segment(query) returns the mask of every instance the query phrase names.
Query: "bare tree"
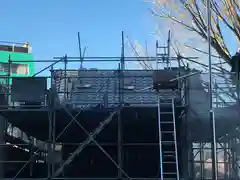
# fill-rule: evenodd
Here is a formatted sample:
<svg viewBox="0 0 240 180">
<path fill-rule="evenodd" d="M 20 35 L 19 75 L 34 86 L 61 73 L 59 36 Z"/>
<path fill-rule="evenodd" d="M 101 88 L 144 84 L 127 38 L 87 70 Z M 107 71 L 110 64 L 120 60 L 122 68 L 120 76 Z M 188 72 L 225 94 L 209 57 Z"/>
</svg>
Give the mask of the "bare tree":
<svg viewBox="0 0 240 180">
<path fill-rule="evenodd" d="M 206 4 L 207 0 L 154 0 L 150 2 L 154 4 L 154 6 L 151 10 L 151 12 L 162 20 L 164 20 L 176 27 L 171 29 L 176 32 L 174 33 L 180 35 L 177 39 L 184 38 L 190 39 L 195 38 L 194 47 L 184 42 L 184 46 L 192 49 L 199 52 L 205 52 L 201 49 L 200 44 L 207 40 L 207 11 Z M 229 62 L 231 57 L 230 52 L 230 48 L 229 44 L 234 43 L 229 40 L 229 34 L 226 35 L 226 31 L 232 33 L 233 39 L 235 39 L 238 44 L 240 40 L 240 19 L 239 15 L 240 9 L 240 0 L 211 0 L 212 7 L 212 15 L 211 40 L 211 44 L 213 48 L 220 57 L 224 59 L 225 62 Z M 185 36 L 181 38 L 181 32 L 182 34 L 184 30 Z M 198 39 L 198 42 L 195 40 Z M 190 34 L 192 35 L 190 38 Z"/>
</svg>

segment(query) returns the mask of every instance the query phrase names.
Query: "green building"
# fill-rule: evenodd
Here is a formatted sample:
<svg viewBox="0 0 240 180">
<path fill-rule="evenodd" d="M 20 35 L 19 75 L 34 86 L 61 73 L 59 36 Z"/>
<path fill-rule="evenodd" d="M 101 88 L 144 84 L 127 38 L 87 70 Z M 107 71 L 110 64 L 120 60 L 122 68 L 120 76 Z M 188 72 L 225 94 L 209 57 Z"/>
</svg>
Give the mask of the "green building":
<svg viewBox="0 0 240 180">
<path fill-rule="evenodd" d="M 31 47 L 27 44 L 22 44 L 18 46 L 13 45 L 5 42 L 3 45 L 0 45 L 0 84 L 4 84 L 8 83 L 6 76 L 10 75 L 10 77 L 25 77 L 32 76 L 34 73 L 34 59 L 31 51 Z M 11 79 L 9 83 L 11 84 Z M 9 68 L 10 66 L 10 70 L 9 72 Z"/>
</svg>

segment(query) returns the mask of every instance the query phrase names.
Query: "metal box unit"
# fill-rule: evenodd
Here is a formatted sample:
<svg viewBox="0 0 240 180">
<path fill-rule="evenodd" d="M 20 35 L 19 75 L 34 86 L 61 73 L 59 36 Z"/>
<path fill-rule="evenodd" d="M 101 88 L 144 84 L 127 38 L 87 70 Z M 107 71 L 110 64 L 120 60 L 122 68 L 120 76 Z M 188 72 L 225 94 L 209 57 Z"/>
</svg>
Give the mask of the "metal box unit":
<svg viewBox="0 0 240 180">
<path fill-rule="evenodd" d="M 161 70 L 157 71 L 154 71 L 153 74 L 153 85 L 154 89 L 158 90 L 163 89 L 171 89 L 173 90 L 178 88 L 178 82 L 176 78 L 177 78 L 177 74 L 176 73 L 169 70 Z"/>
<path fill-rule="evenodd" d="M 21 102 L 44 102 L 45 100 L 45 96 L 47 88 L 47 79 L 44 77 L 17 77 L 12 79 L 12 84 L 11 99 L 12 101 Z"/>
</svg>

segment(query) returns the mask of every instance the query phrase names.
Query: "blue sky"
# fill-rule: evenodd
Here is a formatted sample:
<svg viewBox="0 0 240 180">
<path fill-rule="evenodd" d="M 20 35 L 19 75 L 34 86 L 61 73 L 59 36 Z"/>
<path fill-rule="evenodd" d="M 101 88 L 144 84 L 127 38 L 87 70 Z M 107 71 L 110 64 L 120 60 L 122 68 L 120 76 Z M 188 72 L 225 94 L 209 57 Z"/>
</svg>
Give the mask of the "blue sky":
<svg viewBox="0 0 240 180">
<path fill-rule="evenodd" d="M 151 14 L 148 9 L 151 5 L 143 0 L 21 0 L 9 0 L 7 1 L 1 1 L 0 7 L 1 13 L 0 20 L 1 24 L 0 33 L 0 40 L 20 42 L 24 42 L 29 41 L 33 48 L 34 57 L 39 60 L 46 59 L 51 59 L 55 56 L 62 56 L 67 53 L 70 56 L 79 56 L 77 38 L 77 31 L 81 33 L 82 42 L 83 46 L 87 46 L 86 56 L 120 56 L 121 50 L 121 31 L 123 30 L 128 37 L 133 40 L 138 40 L 143 46 L 147 40 L 149 48 L 155 49 L 155 36 L 149 35 L 155 31 L 156 24 L 156 20 Z M 113 67 L 109 63 L 99 64 L 91 63 L 90 67 Z M 48 64 L 36 63 L 37 71 Z M 231 40 L 230 47 L 235 50 L 235 43 Z M 70 67 L 79 66 L 71 63 Z M 224 34 L 230 34 L 227 30 Z M 131 51 L 129 46 L 127 52 Z"/>
<path fill-rule="evenodd" d="M 24 42 L 29 41 L 33 48 L 33 53 L 36 59 L 50 59 L 55 56 L 60 56 L 67 54 L 70 56 L 78 56 L 77 32 L 80 31 L 82 39 L 82 44 L 87 46 L 87 56 L 120 56 L 121 51 L 121 33 L 122 29 L 132 40 L 137 40 L 144 43 L 146 39 L 150 43 L 154 43 L 153 39 L 154 37 L 148 34 L 153 32 L 155 27 L 154 20 L 148 9 L 151 5 L 141 0 L 39 0 L 12 0 L 10 1 L 1 1 L 1 13 L 0 20 L 1 24 L 0 35 L 0 40 L 19 42 Z"/>
</svg>

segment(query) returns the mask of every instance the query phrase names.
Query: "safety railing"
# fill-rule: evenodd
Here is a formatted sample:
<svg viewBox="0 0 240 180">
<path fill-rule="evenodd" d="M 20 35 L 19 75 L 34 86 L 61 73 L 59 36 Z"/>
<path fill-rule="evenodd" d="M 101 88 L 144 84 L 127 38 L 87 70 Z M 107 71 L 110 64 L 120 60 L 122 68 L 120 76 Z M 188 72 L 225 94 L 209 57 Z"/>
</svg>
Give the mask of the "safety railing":
<svg viewBox="0 0 240 180">
<path fill-rule="evenodd" d="M 77 65 L 80 61 L 80 59 L 76 57 L 69 57 L 65 56 L 55 58 L 55 60 L 36 60 L 35 64 L 37 68 L 39 64 L 43 63 L 48 67 L 39 70 L 36 74 L 38 77 L 41 76 L 46 78 L 48 82 L 48 90 L 53 85 L 61 101 L 63 101 L 68 104 L 72 103 L 80 106 L 84 104 L 91 104 L 95 105 L 104 103 L 110 105 L 119 104 L 120 95 L 124 97 L 123 103 L 139 105 L 156 105 L 157 102 L 155 93 L 151 88 L 147 89 L 144 88 L 152 86 L 152 69 L 148 70 L 139 70 L 139 66 L 135 66 L 135 70 L 130 68 L 137 63 L 142 61 L 155 62 L 157 57 L 124 57 L 126 69 L 129 65 L 129 70 L 125 70 L 124 75 L 123 86 L 120 91 L 119 76 L 111 77 L 112 73 L 119 70 L 118 69 L 121 58 L 119 57 L 88 57 L 84 58 L 84 63 L 91 68 L 85 69 L 81 69 L 77 68 Z M 213 97 L 215 106 L 228 106 L 236 101 L 237 97 L 237 88 L 231 80 L 234 74 L 218 73 L 213 73 L 214 79 Z M 1 86 L 8 90 L 1 94 L 7 97 L 8 101 L 7 106 L 15 107 L 19 107 L 21 103 L 11 101 L 9 97 L 13 95 L 11 84 L 13 76 L 8 74 L 0 76 Z M 98 92 L 98 96 L 94 95 L 98 87 L 111 76 L 109 82 Z M 48 91 L 45 92 L 45 101 L 35 106 L 42 107 L 47 107 L 47 102 Z M 178 62 L 178 57 L 171 57 L 170 61 Z M 162 92 L 163 96 L 172 95 L 172 92 Z M 206 78 L 202 78 L 203 82 L 205 81 L 205 90 L 208 90 Z M 93 69 L 97 67 L 104 67 L 105 70 Z M 181 82 L 181 90 L 184 91 L 183 85 Z M 98 64 L 95 67 L 89 64 Z M 184 95 L 183 91 L 181 94 L 182 99 Z M 76 68 L 71 70 L 69 67 L 74 67 Z M 21 62 L 28 62 L 27 59 Z M 183 80 L 190 78 L 192 77 L 188 77 Z M 83 84 L 83 87 L 79 87 Z M 177 92 L 178 96 L 180 92 Z"/>
<path fill-rule="evenodd" d="M 213 94 L 213 105 L 216 107 L 226 107 L 231 106 L 237 103 L 238 95 L 238 88 L 236 84 L 236 77 L 235 73 L 216 73 L 216 72 L 212 74 L 213 80 L 213 90 L 212 88 Z M 208 78 L 209 74 L 207 73 L 202 73 L 201 78 L 202 84 L 205 91 L 208 92 Z"/>
<path fill-rule="evenodd" d="M 90 104 L 94 105 L 103 104 L 107 102 L 107 106 L 111 106 L 119 104 L 120 96 L 123 96 L 124 103 L 131 105 L 144 105 L 148 106 L 153 105 L 155 106 L 157 101 L 156 93 L 152 89 L 152 71 L 145 71 L 141 70 L 135 71 L 125 71 L 123 83 L 123 87 L 120 89 L 119 79 L 118 75 L 112 76 L 115 71 L 111 70 L 103 70 L 95 71 L 91 70 L 83 71 L 76 70 L 72 71 L 69 70 L 67 73 L 71 72 L 72 74 L 65 77 L 63 73 L 56 77 L 44 77 L 47 79 L 55 79 L 56 91 L 60 99 L 60 103 L 72 104 L 76 107 L 86 104 Z M 213 95 L 213 100 L 214 106 L 219 107 L 229 106 L 237 102 L 237 87 L 230 82 L 219 82 L 223 80 L 219 78 L 214 78 Z M 2 81 L 0 96 L 6 100 L 5 104 L 1 104 L 0 107 L 4 108 L 5 107 L 35 107 L 48 108 L 48 98 L 49 92 L 47 89 L 44 93 L 44 100 L 38 104 L 28 104 L 15 101 L 12 100 L 13 95 L 12 86 L 9 86 L 5 83 L 9 81 L 7 77 L 0 77 L 1 83 Z M 171 91 L 161 91 L 163 97 L 170 96 L 180 96 L 180 92 L 178 91 L 174 93 Z M 202 88 L 208 93 L 208 82 L 202 79 Z M 106 85 L 100 89 L 96 96 L 96 91 L 104 84 Z M 11 77 L 12 80 L 15 77 Z M 105 82 L 109 79 L 107 83 Z M 182 88 L 183 84 L 181 84 Z"/>
</svg>

